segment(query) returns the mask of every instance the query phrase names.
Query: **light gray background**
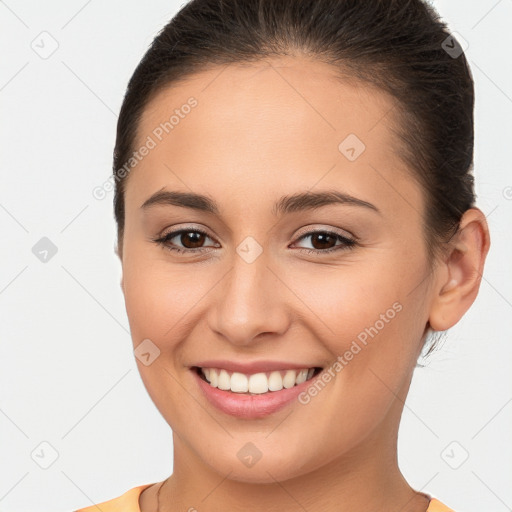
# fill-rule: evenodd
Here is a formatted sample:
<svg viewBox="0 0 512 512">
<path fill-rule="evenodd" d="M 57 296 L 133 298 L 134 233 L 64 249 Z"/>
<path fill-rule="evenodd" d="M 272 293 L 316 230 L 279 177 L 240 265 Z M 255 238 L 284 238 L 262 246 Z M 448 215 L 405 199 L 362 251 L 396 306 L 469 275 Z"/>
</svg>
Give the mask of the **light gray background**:
<svg viewBox="0 0 512 512">
<path fill-rule="evenodd" d="M 116 120 L 128 79 L 153 37 L 180 7 L 181 2 L 160 0 L 149 3 L 116 0 L 25 2 L 10 0 L 0 3 L 2 62 L 0 72 L 1 129 L 0 202 L 1 258 L 0 275 L 0 511 L 66 511 L 116 497 L 132 487 L 161 480 L 172 472 L 171 432 L 146 393 L 136 368 L 120 286 L 121 267 L 114 253 L 115 233 L 111 193 L 103 200 L 94 199 L 91 191 L 110 176 Z M 462 321 L 449 332 L 443 349 L 430 359 L 427 368 L 417 369 L 403 415 L 399 441 L 399 463 L 412 486 L 435 495 L 458 512 L 512 511 L 512 379 L 510 369 L 512 358 L 512 248 L 510 230 L 512 215 L 511 131 L 512 107 L 512 75 L 510 63 L 512 0 L 491 1 L 439 0 L 433 4 L 470 46 L 466 51 L 477 86 L 475 171 L 479 206 L 487 214 L 493 241 L 478 299 Z M 44 264 L 31 250 L 42 237 L 48 237 L 59 251 Z M 52 55 L 46 55 L 56 43 L 58 47 Z"/>
</svg>

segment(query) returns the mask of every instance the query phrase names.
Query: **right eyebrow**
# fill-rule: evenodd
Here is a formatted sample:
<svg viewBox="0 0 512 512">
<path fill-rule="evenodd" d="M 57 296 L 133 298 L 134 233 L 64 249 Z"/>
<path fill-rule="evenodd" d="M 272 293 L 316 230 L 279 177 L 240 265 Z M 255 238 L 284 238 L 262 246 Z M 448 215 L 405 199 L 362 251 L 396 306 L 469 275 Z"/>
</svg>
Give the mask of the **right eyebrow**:
<svg viewBox="0 0 512 512">
<path fill-rule="evenodd" d="M 207 196 L 195 193 L 182 192 L 176 191 L 160 190 L 147 199 L 140 208 L 145 210 L 158 205 L 171 205 L 199 210 L 217 215 L 220 213 L 219 209 L 215 201 Z"/>
</svg>

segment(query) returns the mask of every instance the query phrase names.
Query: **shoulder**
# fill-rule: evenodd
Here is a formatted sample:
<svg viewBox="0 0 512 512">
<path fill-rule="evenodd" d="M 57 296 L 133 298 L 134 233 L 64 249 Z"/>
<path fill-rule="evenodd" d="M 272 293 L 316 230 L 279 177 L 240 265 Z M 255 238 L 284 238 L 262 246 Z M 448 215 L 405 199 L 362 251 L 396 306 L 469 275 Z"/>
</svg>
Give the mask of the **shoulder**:
<svg viewBox="0 0 512 512">
<path fill-rule="evenodd" d="M 153 485 L 151 482 L 150 484 L 146 484 L 135 487 L 127 491 L 120 496 L 100 503 L 76 510 L 73 512 L 98 512 L 99 508 L 103 512 L 140 512 L 139 502 L 139 498 L 142 492 L 147 488 Z"/>
<path fill-rule="evenodd" d="M 426 512 L 456 512 L 452 509 L 448 507 L 438 500 L 434 498 L 432 498 L 430 502 L 429 506 Z"/>
</svg>

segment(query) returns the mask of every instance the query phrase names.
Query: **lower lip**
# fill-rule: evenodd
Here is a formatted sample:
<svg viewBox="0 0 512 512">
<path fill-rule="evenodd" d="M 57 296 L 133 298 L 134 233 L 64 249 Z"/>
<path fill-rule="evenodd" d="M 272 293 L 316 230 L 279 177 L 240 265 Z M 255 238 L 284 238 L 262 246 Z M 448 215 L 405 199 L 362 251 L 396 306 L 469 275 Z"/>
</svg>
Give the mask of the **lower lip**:
<svg viewBox="0 0 512 512">
<path fill-rule="evenodd" d="M 291 388 L 284 388 L 279 391 L 268 392 L 263 394 L 250 395 L 223 390 L 213 387 L 199 376 L 195 369 L 191 369 L 194 376 L 205 396 L 212 404 L 224 413 L 240 418 L 249 419 L 261 418 L 269 415 L 285 407 L 295 400 L 299 394 L 307 389 L 319 374 L 312 378 L 302 383 Z"/>
</svg>

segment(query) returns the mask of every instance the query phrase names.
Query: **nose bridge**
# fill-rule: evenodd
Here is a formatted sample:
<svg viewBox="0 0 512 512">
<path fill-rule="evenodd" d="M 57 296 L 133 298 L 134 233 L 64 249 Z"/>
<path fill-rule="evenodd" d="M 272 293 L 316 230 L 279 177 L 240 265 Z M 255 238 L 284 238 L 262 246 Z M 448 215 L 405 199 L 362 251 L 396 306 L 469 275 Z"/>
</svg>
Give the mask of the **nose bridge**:
<svg viewBox="0 0 512 512">
<path fill-rule="evenodd" d="M 233 264 L 231 270 L 223 278 L 210 313 L 210 327 L 219 334 L 228 339 L 231 343 L 243 345 L 248 344 L 260 333 L 282 333 L 287 327 L 287 321 L 286 309 L 280 301 L 282 296 L 277 289 L 279 285 L 278 280 L 268 266 L 269 262 L 266 254 L 258 250 L 249 240 L 248 245 L 240 244 L 233 258 Z"/>
</svg>

